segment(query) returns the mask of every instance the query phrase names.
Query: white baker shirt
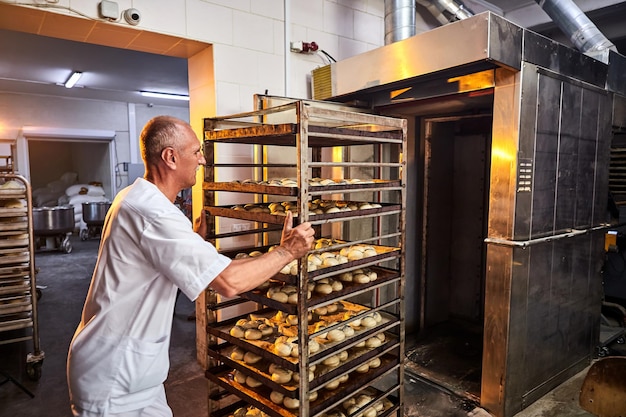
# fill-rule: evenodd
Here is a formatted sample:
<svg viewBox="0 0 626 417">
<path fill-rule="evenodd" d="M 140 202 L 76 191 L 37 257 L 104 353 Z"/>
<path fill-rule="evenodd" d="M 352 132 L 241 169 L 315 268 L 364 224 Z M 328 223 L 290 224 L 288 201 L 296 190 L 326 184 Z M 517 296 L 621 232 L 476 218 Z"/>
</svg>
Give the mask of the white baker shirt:
<svg viewBox="0 0 626 417">
<path fill-rule="evenodd" d="M 70 346 L 67 368 L 71 402 L 82 409 L 99 413 L 119 413 L 142 408 L 150 404 L 167 376 L 169 368 L 169 349 L 173 312 L 178 288 L 193 301 L 214 278 L 229 265 L 230 259 L 218 253 L 215 248 L 194 232 L 190 220 L 153 184 L 140 177 L 130 186 L 120 192 L 114 200 L 105 219 L 97 261 L 79 325 Z"/>
</svg>

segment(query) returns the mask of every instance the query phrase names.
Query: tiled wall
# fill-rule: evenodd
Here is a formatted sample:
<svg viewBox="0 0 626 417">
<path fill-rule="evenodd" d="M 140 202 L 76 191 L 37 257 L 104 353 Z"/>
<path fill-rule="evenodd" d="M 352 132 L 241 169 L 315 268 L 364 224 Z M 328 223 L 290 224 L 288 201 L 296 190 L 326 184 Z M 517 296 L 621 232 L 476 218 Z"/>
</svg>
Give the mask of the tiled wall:
<svg viewBox="0 0 626 417">
<path fill-rule="evenodd" d="M 309 75 L 311 70 L 329 62 L 320 54 L 295 54 L 287 50 L 285 39 L 285 10 L 287 9 L 288 32 L 287 41 L 314 41 L 337 61 L 381 46 L 384 42 L 384 0 L 122 0 L 116 0 L 120 11 L 133 7 L 141 12 L 141 20 L 137 28 L 206 42 L 214 45 L 217 114 L 226 114 L 252 110 L 252 94 L 268 91 L 271 95 L 284 95 L 297 98 L 310 98 Z M 97 16 L 98 0 L 59 0 L 58 5 L 70 7 L 89 16 Z M 53 12 L 68 13 L 64 10 L 52 8 Z M 285 75 L 285 67 L 290 73 Z M 284 60 L 287 53 L 288 63 Z"/>
</svg>

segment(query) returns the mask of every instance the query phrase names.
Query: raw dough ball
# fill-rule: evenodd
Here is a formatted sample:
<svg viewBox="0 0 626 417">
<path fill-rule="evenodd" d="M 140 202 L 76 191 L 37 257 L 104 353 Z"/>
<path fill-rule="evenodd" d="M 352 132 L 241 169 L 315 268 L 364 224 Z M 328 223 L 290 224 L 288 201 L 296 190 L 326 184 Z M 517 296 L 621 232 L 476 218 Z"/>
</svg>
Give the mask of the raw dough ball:
<svg viewBox="0 0 626 417">
<path fill-rule="evenodd" d="M 369 328 L 374 327 L 377 325 L 376 321 L 373 317 L 368 316 L 366 317 L 365 317 L 361 320 L 361 324 L 365 327 Z"/>
<path fill-rule="evenodd" d="M 381 346 L 382 343 L 380 339 L 376 337 L 371 337 L 366 340 L 366 347 L 369 348 L 376 348 L 380 346 Z"/>
<path fill-rule="evenodd" d="M 230 357 L 234 360 L 238 360 L 240 361 L 244 359 L 244 356 L 246 352 L 240 348 L 236 347 L 231 353 Z"/>
<path fill-rule="evenodd" d="M 350 337 L 354 335 L 355 333 L 354 329 L 352 327 L 348 326 L 345 326 L 340 329 L 344 332 L 344 333 L 346 337 Z"/>
<path fill-rule="evenodd" d="M 275 382 L 281 384 L 285 384 L 287 383 L 291 380 L 292 376 L 292 371 L 281 368 L 276 368 L 272 374 L 271 375 L 271 379 Z"/>
<path fill-rule="evenodd" d="M 370 282 L 370 278 L 368 275 L 360 273 L 361 274 L 354 274 L 352 278 L 354 282 L 361 284 L 365 284 Z"/>
<path fill-rule="evenodd" d="M 309 341 L 309 353 L 315 353 L 319 351 L 320 349 L 320 344 L 316 341 L 312 339 L 312 340 Z"/>
<path fill-rule="evenodd" d="M 353 274 L 350 272 L 344 272 L 338 276 L 338 279 L 343 282 L 352 282 L 353 280 Z"/>
<path fill-rule="evenodd" d="M 370 368 L 377 368 L 381 365 L 381 361 L 380 358 L 375 358 L 368 363 L 368 364 Z"/>
<path fill-rule="evenodd" d="M 272 391 L 270 394 L 270 400 L 276 404 L 281 404 L 283 403 L 284 395 L 281 393 L 276 391 Z"/>
<path fill-rule="evenodd" d="M 273 293 L 270 298 L 281 303 L 287 303 L 289 299 L 289 296 L 285 293 L 281 291 L 279 291 L 274 293 Z"/>
<path fill-rule="evenodd" d="M 376 250 L 372 248 L 371 248 L 363 251 L 363 257 L 369 257 L 376 256 L 377 254 Z"/>
<path fill-rule="evenodd" d="M 246 352 L 244 355 L 243 359 L 245 363 L 250 364 L 254 364 L 259 362 L 262 358 L 262 357 L 252 352 Z"/>
<path fill-rule="evenodd" d="M 272 326 L 265 324 L 263 324 L 259 326 L 259 331 L 261 331 L 263 337 L 264 336 L 269 336 L 273 334 L 274 332 L 274 330 Z"/>
<path fill-rule="evenodd" d="M 256 329 L 249 329 L 245 331 L 244 335 L 245 339 L 250 340 L 258 340 L 262 338 L 262 333 L 260 330 Z"/>
<path fill-rule="evenodd" d="M 234 377 L 235 381 L 241 384 L 245 384 L 247 376 L 242 372 L 238 370 L 236 370 L 234 374 Z"/>
<path fill-rule="evenodd" d="M 231 336 L 235 337 L 240 338 L 244 337 L 244 329 L 238 326 L 234 326 L 229 332 Z"/>
<path fill-rule="evenodd" d="M 322 265 L 324 267 L 330 267 L 334 266 L 339 265 L 339 261 L 334 257 L 327 257 L 323 260 Z"/>
<path fill-rule="evenodd" d="M 340 361 L 339 356 L 335 355 L 334 355 L 325 359 L 322 363 L 327 366 L 331 367 L 335 367 L 339 365 Z"/>
<path fill-rule="evenodd" d="M 327 383 L 324 387 L 325 388 L 329 390 L 333 390 L 337 389 L 340 383 L 339 379 L 335 379 Z"/>
<path fill-rule="evenodd" d="M 283 400 L 283 404 L 284 404 L 286 408 L 293 409 L 295 409 L 299 407 L 299 400 L 297 399 L 292 398 L 288 397 L 285 397 Z"/>
<path fill-rule="evenodd" d="M 338 309 L 338 305 L 335 303 L 334 303 L 326 306 L 327 314 L 332 314 L 336 313 Z"/>
<path fill-rule="evenodd" d="M 258 387 L 262 385 L 261 382 L 249 376 L 247 377 L 246 378 L 246 385 L 250 386 L 250 387 L 254 388 Z"/>
<path fill-rule="evenodd" d="M 369 364 L 365 363 L 367 364 L 362 365 L 355 369 L 356 372 L 359 373 L 367 373 L 369 370 Z"/>
<path fill-rule="evenodd" d="M 328 332 L 327 340 L 334 342 L 339 342 L 344 340 L 345 338 L 345 333 L 339 329 L 335 329 Z"/>
<path fill-rule="evenodd" d="M 292 344 L 290 343 L 280 342 L 276 342 L 274 348 L 276 354 L 282 357 L 286 357 L 290 356 L 292 349 Z"/>
</svg>

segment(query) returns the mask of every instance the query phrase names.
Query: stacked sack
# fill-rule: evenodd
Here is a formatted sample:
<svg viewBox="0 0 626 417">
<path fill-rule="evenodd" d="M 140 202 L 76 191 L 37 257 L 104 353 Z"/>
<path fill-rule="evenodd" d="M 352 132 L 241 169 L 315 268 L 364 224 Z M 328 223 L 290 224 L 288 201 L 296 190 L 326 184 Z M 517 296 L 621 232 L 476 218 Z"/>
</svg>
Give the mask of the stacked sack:
<svg viewBox="0 0 626 417">
<path fill-rule="evenodd" d="M 53 207 L 57 205 L 59 199 L 64 195 L 64 191 L 69 186 L 76 183 L 78 175 L 73 172 L 66 172 L 57 180 L 49 182 L 46 186 L 35 189 L 32 192 L 33 203 L 35 207 Z"/>
<path fill-rule="evenodd" d="M 88 202 L 109 202 L 101 183 L 93 182 L 86 184 L 75 184 L 66 188 L 65 195 L 59 198 L 58 203 L 60 205 L 70 204 L 74 207 L 75 225 L 75 229 L 80 231 L 88 228 L 82 217 L 82 204 Z"/>
</svg>

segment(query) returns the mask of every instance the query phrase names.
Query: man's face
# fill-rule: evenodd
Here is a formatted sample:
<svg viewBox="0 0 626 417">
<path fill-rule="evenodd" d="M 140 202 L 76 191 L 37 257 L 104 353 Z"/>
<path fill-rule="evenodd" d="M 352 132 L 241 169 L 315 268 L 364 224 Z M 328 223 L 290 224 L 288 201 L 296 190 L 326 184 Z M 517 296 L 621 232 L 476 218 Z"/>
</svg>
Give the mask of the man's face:
<svg viewBox="0 0 626 417">
<path fill-rule="evenodd" d="M 181 177 L 181 182 L 183 182 L 183 188 L 188 188 L 194 185 L 196 181 L 196 173 L 200 165 L 205 165 L 206 163 L 200 142 L 196 138 L 195 133 L 189 131 L 182 145 L 177 153 L 180 159 L 180 163 L 177 164 Z"/>
</svg>

